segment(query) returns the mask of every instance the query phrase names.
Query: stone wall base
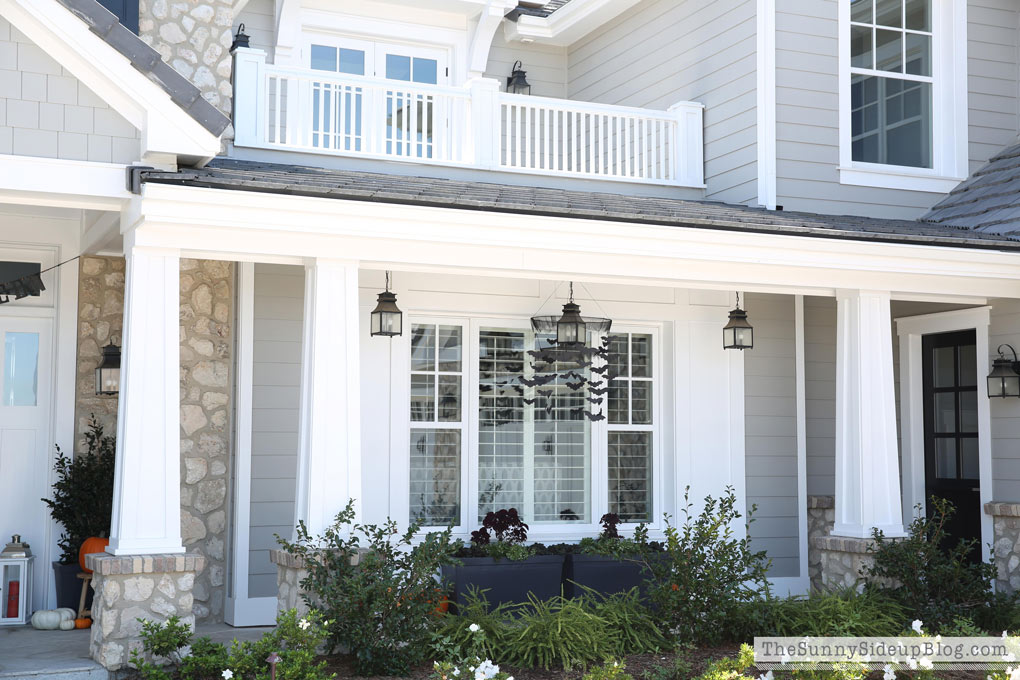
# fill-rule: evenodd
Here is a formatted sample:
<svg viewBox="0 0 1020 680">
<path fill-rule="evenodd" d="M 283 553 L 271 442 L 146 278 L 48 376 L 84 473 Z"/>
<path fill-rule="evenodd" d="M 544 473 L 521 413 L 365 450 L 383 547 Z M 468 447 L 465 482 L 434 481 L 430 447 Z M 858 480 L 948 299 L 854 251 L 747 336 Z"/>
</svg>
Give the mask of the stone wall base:
<svg viewBox="0 0 1020 680">
<path fill-rule="evenodd" d="M 822 569 L 820 552 L 813 544 L 813 539 L 817 537 L 825 537 L 830 534 L 834 523 L 834 496 L 808 496 L 807 503 L 808 535 L 808 569 L 811 591 L 822 591 Z"/>
<path fill-rule="evenodd" d="M 134 556 L 114 556 L 103 553 L 86 555 L 86 565 L 93 570 L 92 585 L 95 591 L 93 605 L 90 650 L 91 657 L 109 670 L 116 670 L 126 667 L 133 649 L 141 649 L 141 619 L 164 622 L 169 616 L 177 615 L 183 623 L 195 625 L 193 588 L 196 576 L 205 568 L 205 557 L 195 554 L 165 554 Z"/>
<path fill-rule="evenodd" d="M 994 563 L 997 572 L 995 583 L 996 592 L 1012 593 L 1020 590 L 1020 503 L 1006 502 L 991 502 L 984 505 L 985 512 L 993 517 L 993 544 Z"/>
<path fill-rule="evenodd" d="M 278 577 L 277 613 L 296 609 L 299 616 L 303 616 L 307 613 L 309 608 L 305 602 L 300 584 L 308 574 L 304 559 L 281 549 L 270 550 L 270 561 L 277 565 Z"/>
<path fill-rule="evenodd" d="M 819 571 L 821 590 L 832 590 L 847 587 L 854 587 L 863 581 L 862 571 L 874 565 L 874 559 L 871 553 L 875 542 L 871 539 L 866 539 L 832 536 L 816 536 L 809 541 L 817 553 L 819 560 Z"/>
</svg>

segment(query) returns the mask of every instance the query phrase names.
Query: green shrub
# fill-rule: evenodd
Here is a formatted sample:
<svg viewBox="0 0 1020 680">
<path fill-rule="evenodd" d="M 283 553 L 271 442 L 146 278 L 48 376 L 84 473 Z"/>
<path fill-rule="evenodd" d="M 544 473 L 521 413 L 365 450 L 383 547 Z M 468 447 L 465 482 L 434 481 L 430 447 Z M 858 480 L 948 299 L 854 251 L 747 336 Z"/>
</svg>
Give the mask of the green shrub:
<svg viewBox="0 0 1020 680">
<path fill-rule="evenodd" d="M 276 665 L 276 679 L 281 680 L 328 680 L 333 675 L 327 675 L 325 662 L 317 662 L 316 650 L 326 636 L 318 614 L 313 612 L 299 619 L 294 609 L 278 615 L 275 628 L 256 641 L 233 641 L 229 650 L 223 645 L 204 638 L 193 640 L 191 626 L 182 622 L 174 615 L 162 623 L 140 619 L 143 650 L 132 650 L 131 663 L 144 680 L 223 680 L 228 672 L 232 680 L 269 680 L 271 673 L 267 658 L 274 652 L 280 657 Z M 165 658 L 166 664 L 158 663 Z"/>
<path fill-rule="evenodd" d="M 626 668 L 625 663 L 615 661 L 608 661 L 602 665 L 594 668 L 590 671 L 584 674 L 583 680 L 633 680 L 633 676 L 626 672 Z"/>
<path fill-rule="evenodd" d="M 616 656 L 621 658 L 630 654 L 657 652 L 670 649 L 674 646 L 663 633 L 656 618 L 648 608 L 641 604 L 638 588 L 626 592 L 604 595 L 588 589 L 582 602 L 598 617 L 604 621 L 608 631 L 613 634 L 616 641 Z"/>
<path fill-rule="evenodd" d="M 732 623 L 747 603 L 756 601 L 768 593 L 767 573 L 768 563 L 764 552 L 751 552 L 749 539 L 744 531 L 741 538 L 734 536 L 733 525 L 742 517 L 735 507 L 737 498 L 729 486 L 721 499 L 706 497 L 703 511 L 697 516 L 692 516 L 688 488 L 685 492 L 685 522 L 680 526 L 674 526 L 666 515 L 665 559 L 650 559 L 647 551 L 643 559 L 649 574 L 649 596 L 666 619 L 670 632 L 683 642 L 717 643 L 726 637 Z M 748 524 L 752 521 L 753 506 L 748 515 Z"/>
<path fill-rule="evenodd" d="M 642 676 L 642 680 L 687 680 L 692 677 L 692 668 L 690 662 L 682 656 L 676 656 L 670 663 L 653 665 L 644 672 Z"/>
<path fill-rule="evenodd" d="M 437 608 L 443 592 L 435 577 L 442 565 L 452 561 L 451 529 L 430 533 L 415 541 L 421 525 L 416 521 L 401 535 L 394 521 L 388 520 L 381 526 L 356 524 L 352 500 L 320 537 L 311 537 L 303 523 L 298 526 L 298 538 L 292 543 L 277 538 L 286 550 L 305 559 L 309 575 L 301 582 L 308 605 L 322 612 L 329 621 L 327 645 L 331 651 L 350 650 L 354 658 L 354 670 L 361 675 L 403 675 L 428 655 L 430 642 L 438 624 Z"/>
<path fill-rule="evenodd" d="M 997 592 L 991 595 L 986 605 L 976 608 L 971 614 L 975 624 L 979 629 L 995 635 L 1003 631 L 1020 631 L 1020 592 L 1010 593 Z"/>
<path fill-rule="evenodd" d="M 102 425 L 92 415 L 85 436 L 86 450 L 74 457 L 65 456 L 58 445 L 56 449 L 58 455 L 54 464 L 55 481 L 53 485 L 52 499 L 40 499 L 49 507 L 52 518 L 64 528 L 58 544 L 61 549 L 60 564 L 77 564 L 80 547 L 87 538 L 95 536 L 106 537 L 110 529 L 112 511 L 115 461 L 115 437 L 105 435 Z"/>
<path fill-rule="evenodd" d="M 909 525 L 908 536 L 902 539 L 887 539 L 880 530 L 875 530 L 874 565 L 861 574 L 869 579 L 868 589 L 879 590 L 898 601 L 914 616 L 929 623 L 936 630 L 958 618 L 970 618 L 976 610 L 988 607 L 992 601 L 991 581 L 995 574 L 994 566 L 986 563 L 973 563 L 969 557 L 978 541 L 974 540 L 953 541 L 944 528 L 956 510 L 950 502 L 933 496 L 930 500 L 931 517 L 921 516 L 919 506 L 917 516 Z"/>
<path fill-rule="evenodd" d="M 605 621 L 596 615 L 582 601 L 557 596 L 549 600 L 540 600 L 532 596 L 530 600 L 516 612 L 517 617 L 512 630 L 507 632 L 500 656 L 514 666 L 549 669 L 556 665 L 568 670 L 575 667 L 585 668 L 594 662 L 600 662 L 615 656 L 617 631 L 609 631 Z"/>
<path fill-rule="evenodd" d="M 603 555 L 622 560 L 627 559 L 639 559 L 648 551 L 656 551 L 661 552 L 661 544 L 649 542 L 647 525 L 642 523 L 635 528 L 633 538 L 622 537 L 619 533 L 617 527 L 621 522 L 619 516 L 614 513 L 606 513 L 600 520 L 603 529 L 597 538 L 586 537 L 581 540 L 574 551 L 579 554 L 586 554 Z"/>
<path fill-rule="evenodd" d="M 745 672 L 753 667 L 754 661 L 754 655 L 753 648 L 746 644 L 742 644 L 738 654 L 735 658 L 726 658 L 711 662 L 704 673 L 698 676 L 697 680 L 737 680 L 744 677 Z"/>
<path fill-rule="evenodd" d="M 768 600 L 766 605 L 769 609 L 768 634 L 793 637 L 891 636 L 898 635 L 909 615 L 899 602 L 878 591 L 859 592 L 851 587 L 826 593 L 814 593 L 807 597 L 797 597 Z"/>
<path fill-rule="evenodd" d="M 509 628 L 507 622 L 512 620 L 514 606 L 505 603 L 490 610 L 483 593 L 472 586 L 465 595 L 465 603 L 457 605 L 458 614 L 442 617 L 439 627 L 433 634 L 431 644 L 433 658 L 437 660 L 460 660 L 478 657 L 485 659 L 502 659 L 501 655 L 497 653 Z"/>
</svg>

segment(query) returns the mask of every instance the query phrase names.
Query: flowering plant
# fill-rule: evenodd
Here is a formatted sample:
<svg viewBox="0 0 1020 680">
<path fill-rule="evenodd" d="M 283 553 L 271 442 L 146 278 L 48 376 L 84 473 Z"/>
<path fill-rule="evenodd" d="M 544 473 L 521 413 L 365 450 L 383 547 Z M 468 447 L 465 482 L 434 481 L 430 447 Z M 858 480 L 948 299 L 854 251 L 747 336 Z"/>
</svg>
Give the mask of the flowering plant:
<svg viewBox="0 0 1020 680">
<path fill-rule="evenodd" d="M 502 670 L 488 658 L 483 659 L 477 652 L 485 647 L 485 631 L 476 623 L 471 623 L 467 629 L 469 635 L 462 648 L 458 648 L 453 659 L 442 661 L 435 661 L 432 680 L 514 680 L 512 676 Z"/>
</svg>

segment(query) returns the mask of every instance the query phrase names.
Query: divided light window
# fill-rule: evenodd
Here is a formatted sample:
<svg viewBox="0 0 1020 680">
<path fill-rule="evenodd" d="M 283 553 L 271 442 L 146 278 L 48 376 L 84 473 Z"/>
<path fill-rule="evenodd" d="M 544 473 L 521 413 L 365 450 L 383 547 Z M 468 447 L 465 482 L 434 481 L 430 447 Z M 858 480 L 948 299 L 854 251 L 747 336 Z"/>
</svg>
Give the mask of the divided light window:
<svg viewBox="0 0 1020 680">
<path fill-rule="evenodd" d="M 932 0 L 850 0 L 850 75 L 852 160 L 860 162 L 926 168 L 933 168 L 933 49 Z"/>
<path fill-rule="evenodd" d="M 651 522 L 652 506 L 651 487 L 652 483 L 653 397 L 652 336 L 648 334 L 628 333 L 610 335 L 608 411 L 608 456 L 609 512 L 617 514 L 625 522 Z"/>
</svg>

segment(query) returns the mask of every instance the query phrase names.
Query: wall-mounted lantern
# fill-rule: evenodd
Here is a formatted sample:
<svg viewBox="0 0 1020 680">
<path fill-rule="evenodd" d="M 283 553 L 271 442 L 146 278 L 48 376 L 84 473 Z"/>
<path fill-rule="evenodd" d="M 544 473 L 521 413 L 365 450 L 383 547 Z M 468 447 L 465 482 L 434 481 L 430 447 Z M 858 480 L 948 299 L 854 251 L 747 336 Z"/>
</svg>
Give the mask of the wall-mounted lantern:
<svg viewBox="0 0 1020 680">
<path fill-rule="evenodd" d="M 507 77 L 506 91 L 509 93 L 531 95 L 531 86 L 526 79 L 526 73 L 523 69 L 521 60 L 517 60 L 513 66 L 511 75 Z"/>
<path fill-rule="evenodd" d="M 753 328 L 747 319 L 747 313 L 740 308 L 739 291 L 736 295 L 736 307 L 729 312 L 729 321 L 723 328 L 724 349 L 734 349 L 741 350 L 753 348 Z"/>
<path fill-rule="evenodd" d="M 95 370 L 95 394 L 110 396 L 119 394 L 121 355 L 121 348 L 111 342 L 103 348 L 102 360 Z"/>
<path fill-rule="evenodd" d="M 377 306 L 371 313 L 371 336 L 379 336 L 390 337 L 402 335 L 402 313 L 396 304 L 396 295 L 390 291 L 390 271 L 385 272 L 385 291 L 378 294 Z"/>
<path fill-rule="evenodd" d="M 1011 345 L 1003 344 L 997 348 L 999 356 L 993 363 L 993 368 L 987 379 L 988 397 L 995 398 L 1020 397 L 1020 363 L 1017 359 L 1016 351 Z M 1012 352 L 1013 359 L 1006 358 L 1003 350 L 1004 346 Z"/>
<path fill-rule="evenodd" d="M 240 23 L 236 34 L 230 47 L 230 53 L 234 52 L 238 48 L 250 48 L 250 37 L 244 31 L 245 27 L 245 23 Z"/>
</svg>

